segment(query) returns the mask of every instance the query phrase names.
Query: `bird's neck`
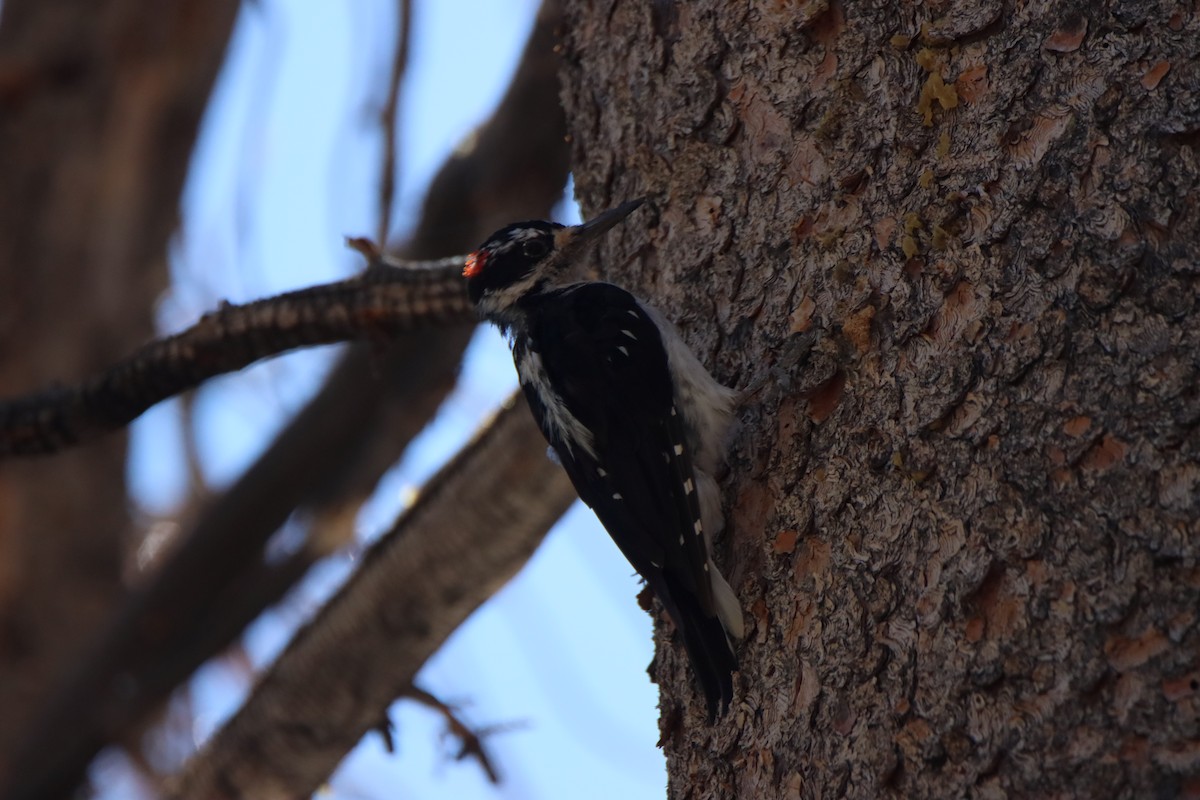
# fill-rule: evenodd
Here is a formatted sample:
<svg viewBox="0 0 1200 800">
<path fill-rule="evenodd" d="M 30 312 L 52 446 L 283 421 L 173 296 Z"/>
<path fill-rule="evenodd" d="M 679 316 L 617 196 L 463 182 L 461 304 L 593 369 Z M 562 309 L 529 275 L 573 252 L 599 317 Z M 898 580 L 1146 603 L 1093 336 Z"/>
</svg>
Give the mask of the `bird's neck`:
<svg viewBox="0 0 1200 800">
<path fill-rule="evenodd" d="M 507 337 L 511 343 L 519 339 L 528 338 L 528 332 L 530 328 L 530 322 L 529 311 L 516 304 L 499 309 L 491 310 L 485 315 L 486 319 L 495 325 L 503 335 Z"/>
</svg>

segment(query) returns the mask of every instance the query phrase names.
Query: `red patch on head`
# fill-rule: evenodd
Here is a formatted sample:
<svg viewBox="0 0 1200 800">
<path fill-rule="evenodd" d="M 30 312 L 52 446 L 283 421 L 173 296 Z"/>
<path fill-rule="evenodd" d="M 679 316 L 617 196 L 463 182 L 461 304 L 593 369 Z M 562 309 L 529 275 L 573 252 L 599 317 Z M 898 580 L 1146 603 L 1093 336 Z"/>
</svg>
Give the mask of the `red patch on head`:
<svg viewBox="0 0 1200 800">
<path fill-rule="evenodd" d="M 487 259 L 487 254 L 482 251 L 478 251 L 468 254 L 462 275 L 467 278 L 472 278 L 478 275 L 484 267 Z"/>
</svg>

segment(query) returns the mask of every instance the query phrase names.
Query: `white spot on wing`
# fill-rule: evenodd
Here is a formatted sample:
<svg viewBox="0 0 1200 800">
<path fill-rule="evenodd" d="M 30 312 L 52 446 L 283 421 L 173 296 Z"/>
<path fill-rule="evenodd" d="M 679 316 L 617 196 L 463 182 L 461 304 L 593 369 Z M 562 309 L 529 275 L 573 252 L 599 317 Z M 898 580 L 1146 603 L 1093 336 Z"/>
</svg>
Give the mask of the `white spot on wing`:
<svg viewBox="0 0 1200 800">
<path fill-rule="evenodd" d="M 627 310 L 627 313 L 636 319 L 640 318 L 638 312 L 635 310 L 629 309 L 631 310 Z"/>
<path fill-rule="evenodd" d="M 676 456 L 681 456 L 683 453 L 683 446 L 680 444 L 676 444 L 674 447 L 674 451 Z"/>
<path fill-rule="evenodd" d="M 702 534 L 703 530 L 702 522 L 699 520 L 694 521 L 694 530 L 695 534 L 700 535 Z"/>
<path fill-rule="evenodd" d="M 627 357 L 629 354 L 627 348 L 623 346 L 618 346 L 618 350 Z"/>
<path fill-rule="evenodd" d="M 636 341 L 637 337 L 629 330 L 625 329 L 622 329 L 621 333 Z"/>
<path fill-rule="evenodd" d="M 612 499 L 617 500 L 622 500 L 623 496 L 619 493 L 615 493 L 612 495 Z"/>
<path fill-rule="evenodd" d="M 679 539 L 679 545 L 681 546 L 685 545 L 685 538 L 682 534 Z"/>
<path fill-rule="evenodd" d="M 694 491 L 694 485 L 692 479 L 688 478 L 684 484 L 685 492 L 688 494 L 692 494 Z"/>
<path fill-rule="evenodd" d="M 606 477 L 608 473 L 602 468 L 601 467 L 597 467 L 597 472 L 600 477 Z"/>
</svg>

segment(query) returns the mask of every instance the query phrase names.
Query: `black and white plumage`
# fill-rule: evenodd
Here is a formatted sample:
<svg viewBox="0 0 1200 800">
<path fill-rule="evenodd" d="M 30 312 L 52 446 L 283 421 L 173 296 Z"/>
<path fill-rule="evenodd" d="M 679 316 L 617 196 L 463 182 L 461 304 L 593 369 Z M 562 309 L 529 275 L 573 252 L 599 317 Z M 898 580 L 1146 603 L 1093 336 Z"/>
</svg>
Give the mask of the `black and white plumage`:
<svg viewBox="0 0 1200 800">
<path fill-rule="evenodd" d="M 509 335 L 521 385 L 539 425 L 584 502 L 592 508 L 619 548 L 661 601 L 680 632 L 713 717 L 729 705 L 737 662 L 730 638 L 743 636 L 743 618 L 738 598 L 710 558 L 711 538 L 723 525 L 718 488 L 712 476 L 721 460 L 736 393 L 714 380 L 680 338 L 674 327 L 657 311 L 618 286 L 599 282 L 565 282 L 565 275 L 598 237 L 642 204 L 640 200 L 622 205 L 578 227 L 540 221 L 517 223 L 495 233 L 467 261 L 468 292 L 481 313 Z"/>
</svg>

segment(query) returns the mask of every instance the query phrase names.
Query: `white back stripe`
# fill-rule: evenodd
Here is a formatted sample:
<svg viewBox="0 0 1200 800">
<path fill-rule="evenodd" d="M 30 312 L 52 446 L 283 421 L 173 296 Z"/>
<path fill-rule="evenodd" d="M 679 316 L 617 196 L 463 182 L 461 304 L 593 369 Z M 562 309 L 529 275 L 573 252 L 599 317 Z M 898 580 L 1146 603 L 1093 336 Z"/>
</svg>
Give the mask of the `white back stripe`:
<svg viewBox="0 0 1200 800">
<path fill-rule="evenodd" d="M 551 385 L 547 376 L 539 353 L 528 348 L 518 362 L 518 374 L 520 383 L 533 389 L 544 405 L 544 422 L 552 439 L 561 440 L 569 453 L 574 453 L 573 447 L 577 445 L 593 459 L 596 459 L 592 433 L 570 411 Z"/>
</svg>

